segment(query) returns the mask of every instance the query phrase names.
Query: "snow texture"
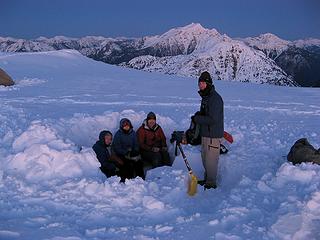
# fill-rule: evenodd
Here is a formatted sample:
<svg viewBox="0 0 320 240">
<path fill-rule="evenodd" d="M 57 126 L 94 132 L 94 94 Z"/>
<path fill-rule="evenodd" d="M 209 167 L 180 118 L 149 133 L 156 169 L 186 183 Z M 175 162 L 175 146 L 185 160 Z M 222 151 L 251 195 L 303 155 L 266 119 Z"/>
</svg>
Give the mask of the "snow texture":
<svg viewBox="0 0 320 240">
<path fill-rule="evenodd" d="M 200 98 L 197 92 L 197 79 L 144 72 L 110 65 L 92 60 L 73 50 L 63 50 L 37 53 L 0 53 L 0 67 L 6 70 L 16 81 L 16 86 L 0 88 L 0 210 L 0 239 L 42 239 L 59 240 L 102 239 L 255 239 L 320 239 L 320 166 L 311 164 L 292 165 L 286 161 L 286 155 L 295 141 L 304 136 L 319 149 L 320 92 L 316 89 L 283 87 L 215 81 L 216 89 L 224 99 L 225 115 L 225 129 L 233 135 L 235 141 L 230 147 L 229 153 L 220 157 L 218 189 L 205 191 L 200 187 L 195 197 L 186 195 L 186 181 L 188 174 L 181 156 L 177 157 L 172 167 L 162 167 L 149 171 L 145 182 L 138 177 L 120 185 L 118 177 L 107 178 L 98 170 L 99 164 L 91 148 L 97 139 L 100 130 L 107 129 L 115 133 L 122 117 L 130 118 L 136 130 L 150 111 L 157 113 L 157 120 L 164 130 L 168 141 L 173 130 L 184 130 L 188 127 L 190 116 L 199 109 Z M 183 146 L 195 174 L 201 179 L 203 174 L 199 146 Z"/>
</svg>

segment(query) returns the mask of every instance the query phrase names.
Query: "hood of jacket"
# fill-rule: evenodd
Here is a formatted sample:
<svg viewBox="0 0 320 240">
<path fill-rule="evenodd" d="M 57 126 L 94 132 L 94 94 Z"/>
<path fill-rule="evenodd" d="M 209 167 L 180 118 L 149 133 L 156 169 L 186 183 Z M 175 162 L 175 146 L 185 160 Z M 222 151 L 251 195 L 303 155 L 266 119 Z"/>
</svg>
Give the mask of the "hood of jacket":
<svg viewBox="0 0 320 240">
<path fill-rule="evenodd" d="M 105 144 L 105 140 L 104 139 L 106 135 L 111 135 L 112 137 L 112 133 L 110 131 L 104 130 L 100 132 L 99 137 L 99 141 L 101 145 L 106 146 L 108 146 Z"/>
</svg>

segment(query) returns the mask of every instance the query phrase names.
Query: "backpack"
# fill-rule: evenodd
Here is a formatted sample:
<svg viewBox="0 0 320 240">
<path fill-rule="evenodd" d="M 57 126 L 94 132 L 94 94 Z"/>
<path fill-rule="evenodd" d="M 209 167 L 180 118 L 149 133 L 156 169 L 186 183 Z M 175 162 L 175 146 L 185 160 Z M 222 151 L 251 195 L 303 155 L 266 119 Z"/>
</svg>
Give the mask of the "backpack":
<svg viewBox="0 0 320 240">
<path fill-rule="evenodd" d="M 320 164 L 320 147 L 318 150 L 313 147 L 308 141 L 306 138 L 302 138 L 298 140 L 297 140 L 291 148 L 290 151 L 287 156 L 287 160 L 293 163 L 294 164 L 299 164 L 305 162 L 310 162 L 318 164 Z"/>
<path fill-rule="evenodd" d="M 200 145 L 201 143 L 200 129 L 200 125 L 195 123 L 194 122 L 191 118 L 191 121 L 190 126 L 188 130 L 186 130 L 185 134 L 187 142 L 187 143 L 195 146 L 196 145 Z"/>
</svg>

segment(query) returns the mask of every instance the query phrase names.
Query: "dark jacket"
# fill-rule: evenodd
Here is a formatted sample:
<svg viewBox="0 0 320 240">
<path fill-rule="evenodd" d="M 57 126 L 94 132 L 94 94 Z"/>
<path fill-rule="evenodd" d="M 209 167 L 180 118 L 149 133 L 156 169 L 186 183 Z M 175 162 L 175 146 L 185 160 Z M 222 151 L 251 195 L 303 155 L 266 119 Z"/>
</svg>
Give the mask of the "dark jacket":
<svg viewBox="0 0 320 240">
<path fill-rule="evenodd" d="M 299 164 L 303 162 L 310 162 L 318 164 L 320 164 L 320 148 L 317 150 L 310 144 L 306 138 L 302 138 L 302 139 L 297 140 L 291 148 L 290 151 L 287 156 L 287 160 L 293 163 L 294 164 Z"/>
<path fill-rule="evenodd" d="M 120 128 L 116 133 L 113 140 L 112 147 L 113 151 L 119 156 L 124 156 L 130 152 L 134 152 L 138 153 L 139 151 L 139 146 L 137 138 L 136 133 L 133 129 L 131 123 L 128 119 L 124 119 L 130 122 L 130 129 L 127 133 L 122 129 L 122 125 L 120 122 Z"/>
<path fill-rule="evenodd" d="M 149 128 L 145 120 L 144 122 L 137 131 L 137 133 L 140 149 L 144 151 L 151 151 L 153 147 L 164 148 L 162 147 L 167 147 L 166 140 L 166 138 L 161 127 L 158 124 L 152 129 Z"/>
<path fill-rule="evenodd" d="M 200 133 L 201 137 L 218 138 L 222 138 L 224 130 L 224 118 L 223 105 L 223 101 L 221 97 L 215 90 L 213 85 L 211 91 L 205 96 L 201 96 L 202 98 L 200 109 L 200 114 L 197 114 L 194 118 L 195 123 L 200 125 Z"/>
<path fill-rule="evenodd" d="M 115 171 L 116 167 L 116 165 L 110 160 L 111 154 L 111 150 L 109 145 L 108 147 L 105 143 L 104 138 L 107 133 L 107 131 L 101 131 L 99 135 L 99 140 L 93 145 L 92 149 L 95 151 L 97 158 L 100 163 L 102 168 L 107 169 L 105 170 Z"/>
</svg>

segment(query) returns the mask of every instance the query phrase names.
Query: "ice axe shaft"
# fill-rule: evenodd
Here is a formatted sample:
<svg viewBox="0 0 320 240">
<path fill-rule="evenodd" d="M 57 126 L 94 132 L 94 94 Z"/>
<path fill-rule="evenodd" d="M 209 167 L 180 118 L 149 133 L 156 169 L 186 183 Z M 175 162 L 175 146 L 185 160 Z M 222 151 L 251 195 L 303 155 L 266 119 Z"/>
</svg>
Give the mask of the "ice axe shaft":
<svg viewBox="0 0 320 240">
<path fill-rule="evenodd" d="M 186 166 L 190 174 L 192 174 L 192 168 L 190 166 L 189 162 L 188 162 L 185 154 L 180 144 L 177 144 L 178 147 L 181 153 Z"/>
</svg>

